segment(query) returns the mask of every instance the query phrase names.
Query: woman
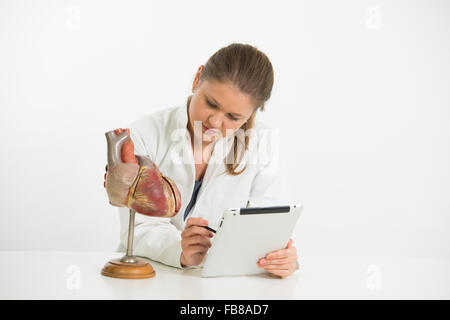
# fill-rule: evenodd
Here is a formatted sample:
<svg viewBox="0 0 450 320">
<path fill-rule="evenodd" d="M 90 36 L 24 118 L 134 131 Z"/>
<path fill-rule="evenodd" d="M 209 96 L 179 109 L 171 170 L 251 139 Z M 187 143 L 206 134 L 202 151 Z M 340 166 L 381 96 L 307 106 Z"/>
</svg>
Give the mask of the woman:
<svg viewBox="0 0 450 320">
<path fill-rule="evenodd" d="M 135 146 L 135 154 L 150 157 L 164 174 L 174 180 L 180 192 L 182 201 L 180 213 L 171 218 L 157 218 L 136 214 L 134 249 L 136 255 L 146 257 L 179 268 L 200 266 L 211 244 L 213 233 L 202 227 L 206 225 L 216 229 L 225 208 L 234 207 L 277 205 L 270 200 L 269 187 L 274 183 L 273 161 L 270 150 L 270 129 L 255 118 L 258 109 L 264 110 L 264 104 L 270 97 L 273 84 L 273 68 L 266 55 L 254 47 L 244 44 L 232 44 L 221 49 L 211 56 L 205 65 L 200 66 L 193 82 L 192 95 L 188 97 L 186 106 L 170 108 L 139 119 L 130 125 L 131 137 Z M 290 276 L 298 267 L 296 250 L 291 239 L 285 248 L 269 253 L 258 261 L 258 266 L 279 277 Z M 123 251 L 126 245 L 128 225 L 128 208 L 119 208 L 121 220 L 121 246 L 118 250 Z"/>
</svg>

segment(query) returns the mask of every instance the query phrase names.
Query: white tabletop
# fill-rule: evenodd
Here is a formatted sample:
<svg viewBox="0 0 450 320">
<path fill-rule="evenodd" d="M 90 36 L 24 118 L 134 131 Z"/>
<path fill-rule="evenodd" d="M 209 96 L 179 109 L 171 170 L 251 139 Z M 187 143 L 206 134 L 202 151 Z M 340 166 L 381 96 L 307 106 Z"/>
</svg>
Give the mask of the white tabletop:
<svg viewBox="0 0 450 320">
<path fill-rule="evenodd" d="M 300 269 L 290 276 L 284 279 L 275 278 L 267 274 L 248 276 L 213 278 L 201 278 L 199 269 L 182 270 L 151 261 L 156 273 L 154 278 L 138 280 L 127 280 L 105 277 L 100 274 L 102 267 L 109 259 L 123 256 L 118 253 L 60 252 L 5 252 L 0 252 L 0 299 L 196 299 L 359 299 L 450 299 L 450 260 L 406 259 L 311 257 L 300 257 Z"/>
</svg>

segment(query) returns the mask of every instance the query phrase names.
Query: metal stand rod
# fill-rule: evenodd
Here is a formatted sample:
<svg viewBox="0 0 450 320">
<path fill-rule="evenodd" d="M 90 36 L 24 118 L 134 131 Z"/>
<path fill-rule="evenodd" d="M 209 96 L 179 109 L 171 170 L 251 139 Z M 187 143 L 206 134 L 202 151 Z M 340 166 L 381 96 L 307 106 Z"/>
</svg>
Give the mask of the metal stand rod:
<svg viewBox="0 0 450 320">
<path fill-rule="evenodd" d="M 126 263 L 138 263 L 138 259 L 137 258 L 133 256 L 133 241 L 134 235 L 135 215 L 135 211 L 131 209 L 129 210 L 130 216 L 129 221 L 128 236 L 127 247 L 126 256 L 122 257 L 120 261 Z"/>
<path fill-rule="evenodd" d="M 131 209 L 130 210 L 130 215 L 129 222 L 128 235 L 127 250 L 126 252 L 127 256 L 132 256 L 133 254 L 133 241 L 134 235 L 135 215 L 135 211 Z"/>
</svg>

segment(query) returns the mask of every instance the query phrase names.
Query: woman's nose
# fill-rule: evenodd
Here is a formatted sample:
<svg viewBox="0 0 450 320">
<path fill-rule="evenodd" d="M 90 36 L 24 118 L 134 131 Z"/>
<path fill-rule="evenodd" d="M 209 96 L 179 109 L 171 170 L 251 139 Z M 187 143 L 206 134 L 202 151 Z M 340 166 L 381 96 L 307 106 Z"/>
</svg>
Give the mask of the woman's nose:
<svg viewBox="0 0 450 320">
<path fill-rule="evenodd" d="M 213 125 L 213 129 L 220 129 L 222 126 L 222 122 L 223 120 L 221 115 L 217 114 L 210 116 L 209 122 L 212 127 Z"/>
</svg>

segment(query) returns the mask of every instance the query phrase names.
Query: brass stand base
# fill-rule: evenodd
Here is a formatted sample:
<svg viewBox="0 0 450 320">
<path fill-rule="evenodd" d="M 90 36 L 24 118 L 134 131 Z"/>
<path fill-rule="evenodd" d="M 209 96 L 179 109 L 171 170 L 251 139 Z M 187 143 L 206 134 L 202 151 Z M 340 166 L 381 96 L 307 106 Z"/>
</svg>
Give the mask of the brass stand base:
<svg viewBox="0 0 450 320">
<path fill-rule="evenodd" d="M 104 267 L 101 272 L 102 275 L 115 278 L 130 279 L 140 279 L 151 278 L 155 276 L 155 272 L 153 268 L 150 263 L 142 259 L 137 258 L 137 263 L 130 263 L 122 262 L 120 258 L 110 260 Z"/>
</svg>

